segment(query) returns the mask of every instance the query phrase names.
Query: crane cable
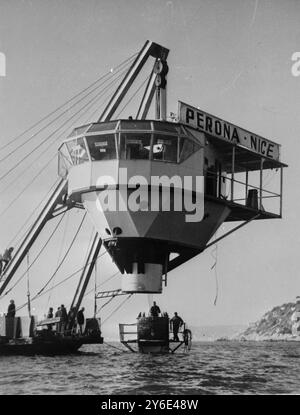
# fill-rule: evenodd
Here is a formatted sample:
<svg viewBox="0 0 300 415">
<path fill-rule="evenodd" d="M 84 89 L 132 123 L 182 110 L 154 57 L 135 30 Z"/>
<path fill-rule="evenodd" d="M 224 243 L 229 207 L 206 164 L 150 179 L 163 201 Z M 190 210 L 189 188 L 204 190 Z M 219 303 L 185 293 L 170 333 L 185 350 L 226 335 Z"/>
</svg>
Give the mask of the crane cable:
<svg viewBox="0 0 300 415">
<path fill-rule="evenodd" d="M 121 109 L 116 116 L 116 118 L 120 118 L 119 117 L 122 112 L 132 100 L 137 94 L 143 86 L 150 78 L 151 74 L 149 76 L 148 75 L 144 81 L 143 81 L 130 98 L 124 105 Z"/>
<path fill-rule="evenodd" d="M 0 212 L 0 217 L 7 212 L 10 208 L 19 198 L 30 186 L 40 175 L 45 169 L 54 159 L 56 156 L 56 154 L 53 155 L 53 156 L 42 168 L 33 178 L 16 196 L 2 212 Z M 55 143 L 51 143 L 46 149 L 47 150 L 50 146 L 54 144 Z M 78 115 L 76 114 L 72 116 L 75 117 L 73 116 Z M 64 133 L 66 131 L 65 129 Z"/>
<path fill-rule="evenodd" d="M 215 262 L 214 263 L 211 268 L 211 270 L 214 270 L 215 282 L 216 286 L 216 290 L 214 302 L 214 306 L 216 306 L 218 297 L 218 293 L 219 289 L 218 282 L 217 265 L 218 257 L 218 245 L 217 242 L 211 252 L 211 255 Z M 215 240 L 216 238 L 216 233 L 215 235 Z"/>
<path fill-rule="evenodd" d="M 86 216 L 86 213 L 85 213 L 73 238 L 65 254 L 59 264 L 56 268 L 54 272 L 46 283 L 40 290 L 31 300 L 32 301 L 34 301 L 44 290 L 55 276 L 65 259 L 73 245 L 78 234 L 81 228 L 83 223 Z M 17 307 L 17 311 L 24 307 L 24 305 L 23 305 L 18 308 Z"/>
<path fill-rule="evenodd" d="M 91 88 L 99 82 L 109 75 L 113 73 L 112 70 L 111 70 L 106 73 L 100 77 L 87 87 L 69 99 L 57 108 L 48 114 L 38 121 L 21 133 L 12 139 L 4 145 L 0 147 L 0 151 L 1 151 L 13 143 L 40 124 L 48 118 L 55 114 L 57 112 L 65 106 L 67 105 L 82 94 Z M 133 59 L 139 53 L 136 53 L 131 56 L 122 62 L 118 65 L 117 65 L 115 69 L 117 69 L 124 65 Z"/>
<path fill-rule="evenodd" d="M 67 233 L 66 231 L 68 226 L 69 220 L 70 215 L 68 213 L 66 216 L 66 220 L 64 226 L 62 237 L 59 250 L 57 259 L 56 266 L 57 267 L 62 256 L 63 249 L 65 244 L 66 235 Z M 50 290 L 50 291 L 46 307 L 47 310 L 48 308 L 52 294 L 52 290 Z M 54 285 L 54 281 L 53 279 L 53 283 Z"/>
<path fill-rule="evenodd" d="M 102 96 L 105 90 L 109 88 L 120 79 L 123 75 L 125 71 L 125 70 L 116 78 L 102 90 L 91 100 L 89 102 L 87 106 L 86 105 L 86 104 L 75 114 L 70 118 L 62 125 L 59 128 L 56 132 L 69 122 L 72 118 L 76 115 L 86 106 L 86 110 L 82 113 L 78 119 L 88 112 L 93 105 L 94 105 L 94 101 L 98 102 L 98 99 L 102 98 Z M 57 136 L 53 142 L 52 142 L 40 153 L 38 155 L 31 163 L 31 165 L 35 163 L 44 154 L 61 138 L 65 135 L 68 130 L 69 130 L 70 126 L 69 126 L 61 133 L 60 133 L 58 137 Z M 15 184 L 16 179 L 14 178 L 6 187 L 1 190 L 1 192 L 4 192 L 14 184 Z M 18 176 L 21 177 L 23 173 L 27 171 L 28 167 L 26 166 Z M 24 157 L 22 160 L 24 161 L 27 157 Z M 14 167 L 11 171 L 15 170 L 15 168 Z M 50 136 L 46 137 L 49 138 Z M 29 154 L 30 155 L 33 153 Z"/>
<path fill-rule="evenodd" d="M 125 299 L 125 300 L 122 301 L 117 308 L 112 311 L 103 321 L 101 324 L 102 325 L 116 312 L 132 297 L 133 293 L 129 294 Z"/>
<path fill-rule="evenodd" d="M 53 230 L 47 240 L 42 247 L 34 259 L 29 266 L 27 270 L 23 273 L 11 288 L 2 295 L 1 296 L 0 298 L 2 298 L 12 291 L 12 289 L 16 287 L 16 286 L 23 278 L 27 273 L 27 272 L 34 264 L 37 260 L 48 244 L 54 235 L 58 228 L 64 216 L 65 212 L 64 212 L 62 216 L 55 226 Z"/>
<path fill-rule="evenodd" d="M 12 238 L 8 244 L 8 246 L 11 246 L 23 229 L 33 215 L 46 199 L 48 200 L 48 196 L 58 184 L 59 179 L 57 179 L 53 184 L 49 190 L 41 200 L 35 207 L 31 212 L 29 216 L 28 216 L 26 220 L 23 224 L 18 230 L 14 237 Z M 26 231 L 17 241 L 14 245 L 18 245 L 20 242 L 24 237 L 32 225 L 30 225 Z"/>
<path fill-rule="evenodd" d="M 94 88 L 73 104 L 69 107 L 67 107 L 64 111 L 51 121 L 32 135 L 18 147 L 7 154 L 4 157 L 0 158 L 0 163 L 4 161 L 5 161 L 18 150 L 33 139 L 33 138 L 37 137 L 39 133 L 40 133 L 44 130 L 49 127 L 56 121 L 61 118 L 64 114 L 68 113 L 71 109 L 75 107 L 86 98 L 107 82 L 107 80 L 102 83 L 96 87 Z M 118 70 L 110 79 L 117 74 L 120 70 Z M 39 146 L 35 147 L 38 148 Z"/>
<path fill-rule="evenodd" d="M 42 288 L 36 295 L 40 295 L 52 280 L 55 276 L 62 265 L 64 261 L 69 253 L 74 244 L 77 237 L 82 227 L 84 221 L 86 217 L 87 212 L 85 212 L 80 223 L 74 236 L 73 237 L 71 242 L 63 257 L 56 268 L 54 272 L 50 278 L 47 282 Z M 33 300 L 35 298 L 34 296 Z"/>
<path fill-rule="evenodd" d="M 56 156 L 56 153 L 42 168 L 28 184 L 23 189 L 9 204 L 1 213 L 0 211 L 0 217 L 8 211 L 9 209 L 19 198 L 28 188 L 44 170 L 53 160 Z M 47 147 L 46 150 L 39 155 L 38 158 L 54 144 L 55 143 L 50 143 L 50 146 Z M 88 102 L 90 103 L 93 101 L 98 98 L 98 95 Z M 113 81 L 113 83 L 124 74 L 122 73 L 118 78 Z M 70 118 L 74 118 L 74 116 L 78 114 L 78 112 L 77 112 Z M 9 172 L 7 172 L 2 178 L 6 176 Z M 85 112 L 86 113 L 90 108 L 87 108 Z M 23 160 L 28 157 L 28 155 L 23 158 Z M 15 169 L 15 165 L 11 170 L 11 171 Z M 56 142 L 60 137 L 55 140 Z M 82 110 L 80 108 L 79 112 Z M 69 118 L 69 120 L 67 122 L 71 120 Z M 29 153 L 29 155 L 31 154 L 33 153 Z M 101 93 L 103 92 L 102 90 Z M 59 129 L 61 128 L 60 126 Z"/>
<path fill-rule="evenodd" d="M 29 251 L 27 251 L 27 297 L 28 313 L 30 318 L 31 316 L 31 307 L 30 290 L 30 283 L 29 266 L 30 262 L 29 257 Z"/>
<path fill-rule="evenodd" d="M 10 208 L 20 197 L 31 185 L 37 178 L 39 178 L 42 173 L 45 172 L 46 167 L 52 163 L 56 156 L 55 154 L 39 171 L 33 178 L 16 196 L 8 205 L 7 207 L 3 209 L 0 213 L 0 217 L 4 215 Z"/>
<path fill-rule="evenodd" d="M 100 287 L 104 285 L 106 283 L 111 280 L 115 277 L 120 274 L 120 271 L 118 271 L 116 272 L 109 277 L 98 285 L 97 284 L 96 290 Z M 84 297 L 90 294 L 91 292 L 95 290 L 94 286 L 93 289 L 92 289 L 85 293 Z M 108 253 L 105 250 L 104 254 Z"/>
<path fill-rule="evenodd" d="M 85 266 L 82 267 L 78 269 L 63 280 L 58 283 L 54 286 L 50 288 L 38 295 L 36 294 L 32 300 L 33 301 L 41 297 L 47 293 L 51 290 L 56 288 L 61 285 L 68 280 L 69 280 L 76 275 L 81 271 L 83 270 Z M 112 275 L 111 276 L 100 284 L 97 288 L 103 285 L 117 275 L 118 273 Z M 97 260 L 106 254 L 106 251 L 97 257 Z M 19 310 L 25 307 L 26 305 L 26 303 L 21 306 L 17 309 Z M 93 262 L 92 260 L 89 264 Z M 85 297 L 87 294 L 84 295 L 84 296 Z"/>
<path fill-rule="evenodd" d="M 1 213 L 0 211 L 0 217 L 8 211 L 9 209 L 19 198 L 30 186 L 40 175 L 45 169 L 53 160 L 56 156 L 56 152 L 53 156 L 42 168 L 34 177 L 19 193 L 9 204 Z M 38 157 L 38 158 L 48 150 L 55 142 L 49 144 L 51 145 L 47 147 Z M 15 183 L 15 179 L 4 189 L 5 191 L 14 181 Z M 64 134 L 62 134 L 54 141 L 56 141 Z M 68 129 L 69 127 L 63 132 L 65 133 Z M 90 108 L 86 109 L 89 110 Z M 28 168 L 24 169 L 27 170 L 27 169 Z M 122 76 L 121 74 L 120 77 Z"/>
<path fill-rule="evenodd" d="M 55 130 L 43 140 L 32 150 L 28 153 L 4 174 L 0 177 L 0 181 L 13 171 L 25 160 L 35 151 L 39 148 L 51 137 L 63 127 L 77 115 L 81 112 L 82 108 L 81 108 L 59 127 Z M 96 97 L 94 97 L 83 106 L 89 105 L 91 102 L 95 102 L 95 98 L 99 96 L 97 94 Z M 114 83 L 115 81 L 111 82 Z"/>
</svg>

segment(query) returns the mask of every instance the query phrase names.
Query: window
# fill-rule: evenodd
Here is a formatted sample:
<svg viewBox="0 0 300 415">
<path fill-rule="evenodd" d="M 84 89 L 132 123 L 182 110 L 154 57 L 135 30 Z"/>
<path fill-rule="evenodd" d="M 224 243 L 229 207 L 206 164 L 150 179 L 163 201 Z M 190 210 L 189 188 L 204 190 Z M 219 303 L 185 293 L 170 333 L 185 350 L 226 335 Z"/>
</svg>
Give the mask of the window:
<svg viewBox="0 0 300 415">
<path fill-rule="evenodd" d="M 59 148 L 58 155 L 58 173 L 60 177 L 66 178 L 69 170 L 72 165 L 73 164 L 68 151 L 66 144 L 64 144 Z"/>
<path fill-rule="evenodd" d="M 116 147 L 115 138 L 114 134 L 106 134 L 104 135 L 94 136 L 90 136 L 86 137 L 86 138 L 92 161 L 107 160 L 116 159 Z"/>
<path fill-rule="evenodd" d="M 153 159 L 156 160 L 171 162 L 177 163 L 177 155 L 178 141 L 178 137 L 174 136 L 166 136 L 157 134 L 156 133 L 154 137 L 153 150 Z"/>
<path fill-rule="evenodd" d="M 73 140 L 66 143 L 71 156 L 72 161 L 74 165 L 83 163 L 87 161 L 89 161 L 89 159 L 86 147 L 83 138 L 79 138 Z"/>
<path fill-rule="evenodd" d="M 151 138 L 151 134 L 143 133 L 139 134 L 135 133 L 122 133 L 121 136 L 120 155 L 121 153 L 120 159 L 149 159 L 150 154 Z"/>
<path fill-rule="evenodd" d="M 201 148 L 200 144 L 199 144 L 192 140 L 186 137 L 182 138 L 180 138 L 180 145 L 179 162 L 183 162 L 185 160 L 200 149 Z"/>
</svg>

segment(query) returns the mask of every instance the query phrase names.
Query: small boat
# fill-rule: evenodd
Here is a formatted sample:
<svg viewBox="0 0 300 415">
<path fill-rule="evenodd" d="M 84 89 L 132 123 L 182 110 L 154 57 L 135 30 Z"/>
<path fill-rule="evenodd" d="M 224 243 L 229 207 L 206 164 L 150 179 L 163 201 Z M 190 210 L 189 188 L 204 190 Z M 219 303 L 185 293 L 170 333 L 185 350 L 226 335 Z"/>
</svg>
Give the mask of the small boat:
<svg viewBox="0 0 300 415">
<path fill-rule="evenodd" d="M 103 339 L 100 328 L 100 319 L 92 318 L 86 320 L 85 331 L 81 334 L 74 325 L 72 329 L 63 329 L 63 324 L 60 317 L 37 322 L 35 317 L 0 317 L 0 355 L 59 355 L 75 353 L 82 345 L 89 344 L 103 344 Z"/>
</svg>

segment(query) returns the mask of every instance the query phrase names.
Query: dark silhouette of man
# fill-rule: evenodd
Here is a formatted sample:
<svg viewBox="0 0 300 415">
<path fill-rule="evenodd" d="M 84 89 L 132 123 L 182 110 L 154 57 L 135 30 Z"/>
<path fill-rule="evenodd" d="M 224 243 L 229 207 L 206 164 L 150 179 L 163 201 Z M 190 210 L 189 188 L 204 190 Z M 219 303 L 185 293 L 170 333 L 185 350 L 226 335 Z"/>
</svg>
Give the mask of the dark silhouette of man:
<svg viewBox="0 0 300 415">
<path fill-rule="evenodd" d="M 15 317 L 16 312 L 16 308 L 15 305 L 14 300 L 10 300 L 10 304 L 9 304 L 7 313 L 6 317 Z"/>
<path fill-rule="evenodd" d="M 158 317 L 161 312 L 159 307 L 157 306 L 155 301 L 154 300 L 153 305 L 150 309 L 150 315 L 153 317 Z"/>
<path fill-rule="evenodd" d="M 66 309 L 62 303 L 60 310 L 61 310 L 61 322 L 62 320 L 61 331 L 63 332 L 65 331 L 68 318 L 68 314 Z"/>
<path fill-rule="evenodd" d="M 173 329 L 173 340 L 178 342 L 179 341 L 178 334 L 179 329 L 184 323 L 182 319 L 178 315 L 176 311 L 174 314 L 174 316 L 170 321 L 170 328 Z"/>
<path fill-rule="evenodd" d="M 50 307 L 47 315 L 47 318 L 53 318 L 53 309 L 54 308 Z"/>
<path fill-rule="evenodd" d="M 83 332 L 83 328 L 85 320 L 84 313 L 85 308 L 83 307 L 82 306 L 81 310 L 78 311 L 77 316 L 77 322 L 79 326 L 80 333 L 82 336 Z"/>
<path fill-rule="evenodd" d="M 50 307 L 47 315 L 47 319 L 52 319 L 53 317 L 53 309 L 54 308 Z M 47 326 L 49 331 L 53 330 L 52 329 L 52 325 L 50 324 L 48 325 Z"/>
<path fill-rule="evenodd" d="M 61 308 L 59 307 L 58 307 L 56 312 L 55 315 L 56 319 L 57 317 L 61 318 L 62 314 L 61 312 Z M 56 331 L 59 332 L 61 331 L 61 322 L 57 322 L 59 323 L 56 323 Z"/>
</svg>

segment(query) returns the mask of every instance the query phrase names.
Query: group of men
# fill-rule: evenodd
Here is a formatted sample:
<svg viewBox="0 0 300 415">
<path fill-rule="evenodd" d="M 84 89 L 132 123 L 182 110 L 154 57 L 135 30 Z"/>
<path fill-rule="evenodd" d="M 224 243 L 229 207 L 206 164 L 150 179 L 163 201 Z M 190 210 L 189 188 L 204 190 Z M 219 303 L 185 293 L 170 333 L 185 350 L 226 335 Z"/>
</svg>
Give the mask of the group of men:
<svg viewBox="0 0 300 415">
<path fill-rule="evenodd" d="M 76 316 L 76 310 L 74 306 L 68 314 L 64 305 L 62 304 L 57 310 L 54 317 L 54 312 L 52 307 L 50 307 L 47 315 L 47 319 L 51 319 L 55 317 L 60 317 L 61 321 L 57 323 L 56 330 L 59 332 L 65 332 L 68 323 L 75 327 L 78 323 L 80 333 L 82 336 L 85 320 L 84 314 L 85 308 L 83 307 L 78 311 Z M 7 312 L 6 317 L 11 317 L 11 318 L 15 317 L 16 313 L 16 308 L 14 300 L 10 300 L 10 304 L 9 304 Z M 48 330 L 52 330 L 52 324 L 48 324 Z"/>
<path fill-rule="evenodd" d="M 85 320 L 84 313 L 85 308 L 83 307 L 78 311 L 76 316 L 76 309 L 77 308 L 73 307 L 68 314 L 68 312 L 63 303 L 57 310 L 54 317 L 53 307 L 50 307 L 47 315 L 47 319 L 52 319 L 53 317 L 60 318 L 60 322 L 57 323 L 56 330 L 59 332 L 64 332 L 67 328 L 68 323 L 73 329 L 78 323 L 81 336 L 83 333 L 83 329 Z M 50 330 L 52 327 L 50 324 L 48 327 Z"/>
<path fill-rule="evenodd" d="M 177 312 L 175 312 L 173 317 L 170 320 L 170 328 L 173 332 L 173 340 L 175 341 L 179 341 L 178 334 L 180 327 L 184 326 L 184 322 Z M 150 315 L 153 317 L 158 317 L 161 313 L 159 306 L 157 305 L 155 301 L 154 301 L 152 306 L 150 309 Z"/>
</svg>

